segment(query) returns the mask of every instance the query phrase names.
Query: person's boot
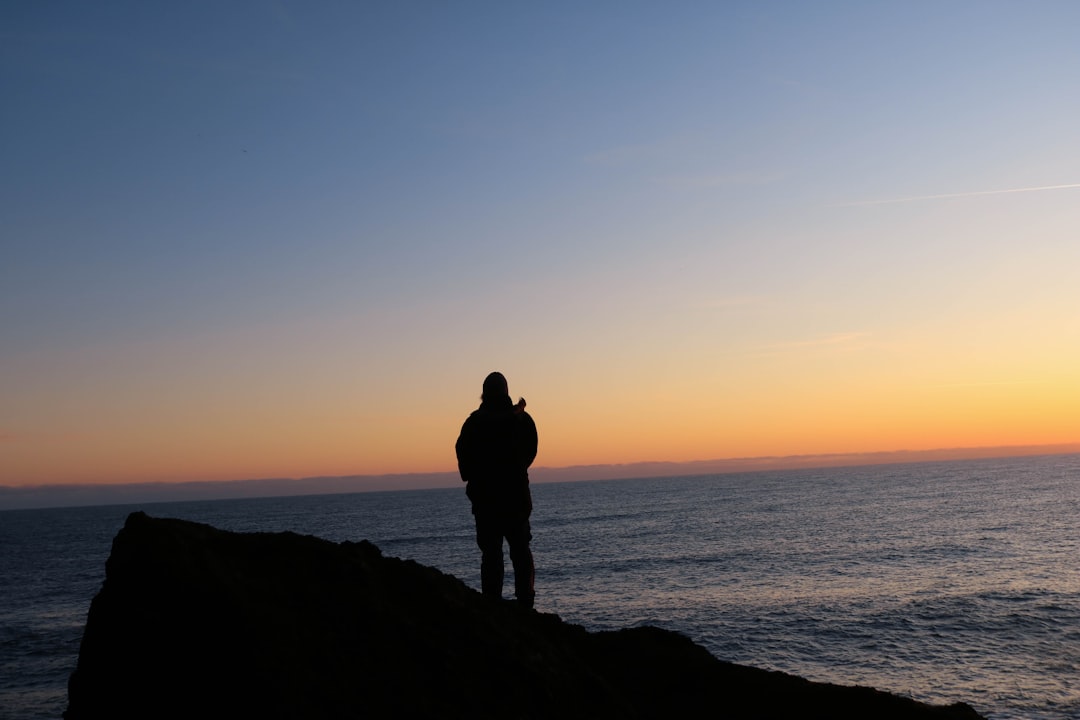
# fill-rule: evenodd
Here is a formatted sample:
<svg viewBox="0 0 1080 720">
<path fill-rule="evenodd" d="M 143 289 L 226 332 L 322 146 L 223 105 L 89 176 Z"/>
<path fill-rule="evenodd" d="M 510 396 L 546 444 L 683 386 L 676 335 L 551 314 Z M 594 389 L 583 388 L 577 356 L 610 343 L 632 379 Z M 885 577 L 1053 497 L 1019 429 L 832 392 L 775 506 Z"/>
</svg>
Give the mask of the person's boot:
<svg viewBox="0 0 1080 720">
<path fill-rule="evenodd" d="M 528 609 L 532 609 L 534 605 L 535 595 L 534 582 L 535 584 L 535 572 L 532 561 L 531 553 L 530 552 L 520 574 L 515 567 L 515 595 L 517 600 L 520 605 Z"/>
</svg>

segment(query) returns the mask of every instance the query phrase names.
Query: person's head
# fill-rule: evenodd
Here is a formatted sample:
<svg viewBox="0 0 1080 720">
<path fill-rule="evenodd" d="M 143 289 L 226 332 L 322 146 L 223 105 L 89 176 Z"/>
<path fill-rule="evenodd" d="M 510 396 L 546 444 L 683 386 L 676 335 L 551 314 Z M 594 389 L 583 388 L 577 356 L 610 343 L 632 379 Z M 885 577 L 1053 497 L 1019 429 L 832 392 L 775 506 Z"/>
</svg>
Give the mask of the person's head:
<svg viewBox="0 0 1080 720">
<path fill-rule="evenodd" d="M 506 378 L 499 372 L 491 372 L 485 379 L 483 385 L 482 400 L 494 400 L 505 397 L 509 398 L 508 386 Z"/>
</svg>

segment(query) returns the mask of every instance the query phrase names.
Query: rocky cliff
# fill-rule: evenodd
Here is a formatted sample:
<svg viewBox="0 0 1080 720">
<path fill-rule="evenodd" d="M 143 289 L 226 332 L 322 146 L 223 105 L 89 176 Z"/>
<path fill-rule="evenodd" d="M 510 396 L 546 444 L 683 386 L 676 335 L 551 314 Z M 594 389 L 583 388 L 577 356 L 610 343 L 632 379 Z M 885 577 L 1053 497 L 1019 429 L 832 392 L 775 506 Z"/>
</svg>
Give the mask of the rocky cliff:
<svg viewBox="0 0 1080 720">
<path fill-rule="evenodd" d="M 648 627 L 592 634 L 553 615 L 488 601 L 456 579 L 410 561 L 384 557 L 371 543 L 335 543 L 297 534 L 232 534 L 208 526 L 133 513 L 113 542 L 105 583 L 91 605 L 77 667 L 70 680 L 67 720 L 145 718 L 662 718 L 684 717 L 741 718 L 979 718 L 966 704 L 938 708 L 867 688 L 812 683 L 796 677 L 722 662 L 680 634 Z"/>
</svg>

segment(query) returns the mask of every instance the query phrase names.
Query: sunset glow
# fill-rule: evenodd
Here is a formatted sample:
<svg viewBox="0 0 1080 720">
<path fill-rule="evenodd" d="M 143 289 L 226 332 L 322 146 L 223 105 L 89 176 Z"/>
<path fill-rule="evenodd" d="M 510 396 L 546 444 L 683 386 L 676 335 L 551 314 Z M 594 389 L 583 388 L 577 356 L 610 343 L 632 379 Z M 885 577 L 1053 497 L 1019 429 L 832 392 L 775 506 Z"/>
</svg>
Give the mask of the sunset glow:
<svg viewBox="0 0 1080 720">
<path fill-rule="evenodd" d="M 489 370 L 501 370 L 538 423 L 541 467 L 1080 442 L 1080 93 L 1079 7 L 1069 2 L 994 6 L 965 3 L 852 7 L 845 3 L 735 3 L 607 7 L 554 3 L 542 7 L 241 4 L 214 11 L 141 5 L 107 15 L 89 4 L 11 4 L 1 11 L 4 191 L 0 196 L 0 485 L 142 482 L 452 471 L 454 439 Z"/>
</svg>

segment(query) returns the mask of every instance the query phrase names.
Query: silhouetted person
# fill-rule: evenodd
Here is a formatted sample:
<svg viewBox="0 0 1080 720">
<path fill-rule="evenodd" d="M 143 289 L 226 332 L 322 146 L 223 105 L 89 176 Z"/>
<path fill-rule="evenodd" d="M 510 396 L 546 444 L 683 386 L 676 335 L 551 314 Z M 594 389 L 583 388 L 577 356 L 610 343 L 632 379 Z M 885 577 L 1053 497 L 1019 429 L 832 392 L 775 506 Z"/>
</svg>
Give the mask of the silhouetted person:
<svg viewBox="0 0 1080 720">
<path fill-rule="evenodd" d="M 501 373 L 493 372 L 484 380 L 481 406 L 466 419 L 455 446 L 461 478 L 467 484 L 466 493 L 470 500 L 475 518 L 477 543 L 482 553 L 481 568 L 482 594 L 501 599 L 504 572 L 503 555 L 503 539 L 507 542 L 515 576 L 515 596 L 520 603 L 531 608 L 534 600 L 534 564 L 529 544 L 531 540 L 530 519 L 532 504 L 527 471 L 537 453 L 538 438 L 535 423 L 526 411 L 524 398 L 514 405 L 509 396 L 507 381 Z"/>
</svg>

